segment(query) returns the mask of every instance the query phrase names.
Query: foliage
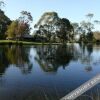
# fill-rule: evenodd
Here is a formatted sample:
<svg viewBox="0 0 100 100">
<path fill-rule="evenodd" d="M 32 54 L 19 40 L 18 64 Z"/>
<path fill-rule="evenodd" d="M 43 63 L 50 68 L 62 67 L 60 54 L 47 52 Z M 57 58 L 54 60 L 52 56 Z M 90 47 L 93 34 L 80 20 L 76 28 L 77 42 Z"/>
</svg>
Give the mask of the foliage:
<svg viewBox="0 0 100 100">
<path fill-rule="evenodd" d="M 98 20 L 94 20 L 93 22 L 92 17 L 93 19 L 94 15 L 93 13 L 88 13 L 86 16 L 87 20 L 84 20 L 79 23 L 72 23 L 66 18 L 61 18 L 59 17 L 57 12 L 45 12 L 41 17 L 39 21 L 36 23 L 34 27 L 38 29 L 34 32 L 34 41 L 41 42 L 58 42 L 56 43 L 61 42 L 65 43 L 68 42 L 74 42 L 75 40 L 75 36 L 78 35 L 79 35 L 81 43 L 82 42 L 92 42 L 94 40 L 93 33 L 94 25 L 96 24 L 100 24 L 100 21 Z M 30 34 L 31 27 L 30 26 L 30 25 L 33 20 L 33 18 L 30 12 L 26 11 L 21 11 L 20 14 L 21 14 L 19 18 L 18 19 L 11 22 L 11 20 L 3 13 L 5 12 L 1 10 L 5 4 L 2 0 L 0 0 L 0 39 L 6 39 L 7 36 L 7 39 L 12 39 L 23 40 L 24 36 Z"/>
<path fill-rule="evenodd" d="M 17 21 L 12 21 L 12 22 L 8 27 L 8 29 L 6 33 L 8 38 L 15 38 L 17 30 L 18 25 L 18 21 L 16 20 Z"/>
<path fill-rule="evenodd" d="M 85 16 L 87 17 L 90 22 L 93 17 L 95 15 L 93 13 L 89 13 Z"/>
<path fill-rule="evenodd" d="M 31 30 L 30 26 L 30 22 L 33 20 L 31 14 L 30 13 L 26 11 L 22 11 L 21 14 L 21 16 L 17 19 L 19 20 L 11 21 L 13 22 L 9 25 L 6 33 L 7 33 L 7 38 L 10 39 L 22 39 L 25 34 L 29 34 L 30 32 L 30 28 Z"/>
<path fill-rule="evenodd" d="M 49 42 L 54 42 L 52 41 L 58 42 L 56 41 L 62 42 L 66 42 L 71 34 L 70 34 L 73 30 L 73 29 L 72 25 L 71 25 L 69 20 L 65 18 L 59 18 L 58 14 L 55 12 L 48 12 L 44 13 L 38 22 L 35 26 L 35 28 L 38 28 L 38 30 L 35 35 L 35 37 L 38 36 L 37 39 L 39 37 L 43 38 L 44 37 L 48 39 L 45 39 Z"/>
<path fill-rule="evenodd" d="M 100 32 L 98 31 L 96 31 L 92 34 L 94 35 L 94 39 L 99 42 L 100 42 Z"/>
<path fill-rule="evenodd" d="M 75 59 L 75 56 L 71 56 L 74 54 L 71 49 L 75 49 L 71 47 L 73 46 L 60 45 L 56 46 L 52 45 L 43 45 L 45 46 L 40 46 L 36 47 L 36 49 L 38 56 L 35 57 L 35 59 L 39 64 L 42 69 L 46 72 L 51 72 L 49 71 L 54 72 L 55 72 L 59 69 L 58 68 L 62 66 L 64 69 L 70 62 L 70 60 Z M 75 53 L 75 50 L 74 51 Z"/>
<path fill-rule="evenodd" d="M 33 21 L 33 18 L 30 12 L 26 11 L 21 11 L 21 15 L 18 20 L 24 23 L 29 23 Z"/>
<path fill-rule="evenodd" d="M 74 33 L 77 34 L 77 32 L 80 36 L 80 42 L 93 42 L 94 40 L 93 29 L 95 29 L 94 25 L 95 27 L 95 24 L 100 24 L 100 21 L 99 20 L 95 20 L 93 21 L 92 19 L 94 15 L 93 13 L 88 13 L 86 16 L 87 20 L 84 20 L 79 23 L 80 24 L 76 23 L 72 23 L 74 29 Z"/>
<path fill-rule="evenodd" d="M 62 42 L 65 42 L 69 40 L 71 34 L 69 33 L 73 31 L 73 29 L 72 25 L 71 25 L 69 20 L 65 18 L 63 18 L 59 20 L 58 23 L 59 26 L 58 27 L 59 30 L 57 32 L 57 37 L 59 37 Z"/>
<path fill-rule="evenodd" d="M 5 39 L 6 36 L 5 33 L 7 29 L 7 27 L 11 22 L 11 20 L 6 16 L 2 10 L 0 10 L 0 39 Z"/>
<path fill-rule="evenodd" d="M 41 17 L 37 23 L 35 24 L 35 28 L 37 28 L 42 25 L 48 24 L 52 24 L 56 23 L 59 19 L 59 17 L 57 13 L 55 12 L 45 12 Z"/>
</svg>

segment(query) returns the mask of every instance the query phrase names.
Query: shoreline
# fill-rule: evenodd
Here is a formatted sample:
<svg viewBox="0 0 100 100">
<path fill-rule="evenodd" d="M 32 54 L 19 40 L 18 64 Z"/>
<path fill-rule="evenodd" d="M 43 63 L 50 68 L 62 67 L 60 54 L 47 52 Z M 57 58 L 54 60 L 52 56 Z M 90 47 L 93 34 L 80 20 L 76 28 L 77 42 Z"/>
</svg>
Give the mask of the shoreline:
<svg viewBox="0 0 100 100">
<path fill-rule="evenodd" d="M 39 42 L 35 42 L 25 41 L 21 41 L 9 40 L 0 40 L 0 45 L 6 44 L 10 45 L 14 45 L 12 44 L 17 45 L 48 45 L 50 44 L 55 45 L 59 45 L 63 43 L 48 43 L 44 42 L 46 43 Z"/>
<path fill-rule="evenodd" d="M 5 44 L 11 45 L 15 44 L 13 45 L 50 45 L 48 44 L 56 45 L 60 45 L 64 43 L 53 43 L 47 42 L 49 43 L 45 42 L 44 43 L 42 42 L 35 42 L 27 41 L 23 41 L 9 40 L 0 40 L 0 45 L 4 45 L 2 44 L 6 45 Z M 81 43 L 86 44 L 100 44 L 99 42 L 84 42 L 86 43 L 82 42 L 83 43 L 79 42 L 66 42 L 69 43 L 78 43 L 83 44 Z"/>
</svg>

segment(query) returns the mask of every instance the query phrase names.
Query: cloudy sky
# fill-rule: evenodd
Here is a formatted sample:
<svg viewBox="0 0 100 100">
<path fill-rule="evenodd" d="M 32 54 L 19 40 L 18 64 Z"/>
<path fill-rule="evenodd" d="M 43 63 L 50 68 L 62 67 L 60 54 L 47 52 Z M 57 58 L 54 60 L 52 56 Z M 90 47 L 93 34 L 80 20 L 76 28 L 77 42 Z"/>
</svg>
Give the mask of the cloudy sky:
<svg viewBox="0 0 100 100">
<path fill-rule="evenodd" d="M 94 19 L 96 19 L 100 20 L 100 0 L 4 0 L 6 4 L 6 5 L 4 9 L 4 10 L 6 14 L 9 18 L 14 19 L 18 18 L 20 16 L 20 12 L 23 10 L 25 10 L 30 11 L 33 17 L 34 21 L 33 23 L 35 24 L 39 19 L 41 15 L 45 12 L 49 11 L 53 11 L 57 12 L 60 17 L 64 17 L 69 19 L 72 22 L 79 22 L 86 19 L 85 15 L 88 13 L 94 13 Z M 97 27 L 98 31 L 100 28 L 99 24 Z"/>
</svg>

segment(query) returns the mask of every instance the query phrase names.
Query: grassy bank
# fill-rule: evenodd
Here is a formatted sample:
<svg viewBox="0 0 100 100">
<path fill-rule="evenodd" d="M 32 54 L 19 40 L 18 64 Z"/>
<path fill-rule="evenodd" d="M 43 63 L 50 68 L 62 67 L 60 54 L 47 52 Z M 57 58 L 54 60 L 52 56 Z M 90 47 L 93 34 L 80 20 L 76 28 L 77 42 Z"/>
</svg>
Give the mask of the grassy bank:
<svg viewBox="0 0 100 100">
<path fill-rule="evenodd" d="M 4 44 L 13 45 L 11 44 L 20 45 L 48 45 L 50 44 L 55 45 L 59 45 L 63 43 L 52 43 L 44 42 L 46 43 L 40 42 L 35 42 L 23 41 L 9 40 L 0 40 L 0 44 Z M 100 44 L 100 42 L 84 42 L 84 44 Z M 82 43 L 80 42 L 67 42 L 70 43 Z"/>
<path fill-rule="evenodd" d="M 0 40 L 0 44 L 6 44 L 13 45 L 11 44 L 20 45 L 43 45 L 41 44 L 46 45 L 50 44 L 57 45 L 62 44 L 60 43 L 45 43 L 33 42 L 21 41 L 9 40 Z"/>
</svg>

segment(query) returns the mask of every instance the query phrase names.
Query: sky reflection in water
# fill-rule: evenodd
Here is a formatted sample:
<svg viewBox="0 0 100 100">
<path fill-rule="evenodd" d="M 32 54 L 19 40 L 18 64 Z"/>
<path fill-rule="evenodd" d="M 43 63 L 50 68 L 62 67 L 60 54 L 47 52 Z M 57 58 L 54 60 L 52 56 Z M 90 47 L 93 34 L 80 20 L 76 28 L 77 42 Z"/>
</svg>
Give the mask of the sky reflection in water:
<svg viewBox="0 0 100 100">
<path fill-rule="evenodd" d="M 4 45 L 5 46 L 0 45 L 0 100 L 47 100 L 57 100 L 68 93 L 75 89 L 82 84 L 97 74 L 100 73 L 100 46 L 98 45 L 87 45 L 71 44 L 66 45 L 68 46 L 60 45 L 54 45 L 34 46 L 20 46 L 10 45 L 12 46 Z M 100 85 L 98 85 L 94 88 L 90 90 L 94 92 L 97 87 L 100 91 Z"/>
</svg>

